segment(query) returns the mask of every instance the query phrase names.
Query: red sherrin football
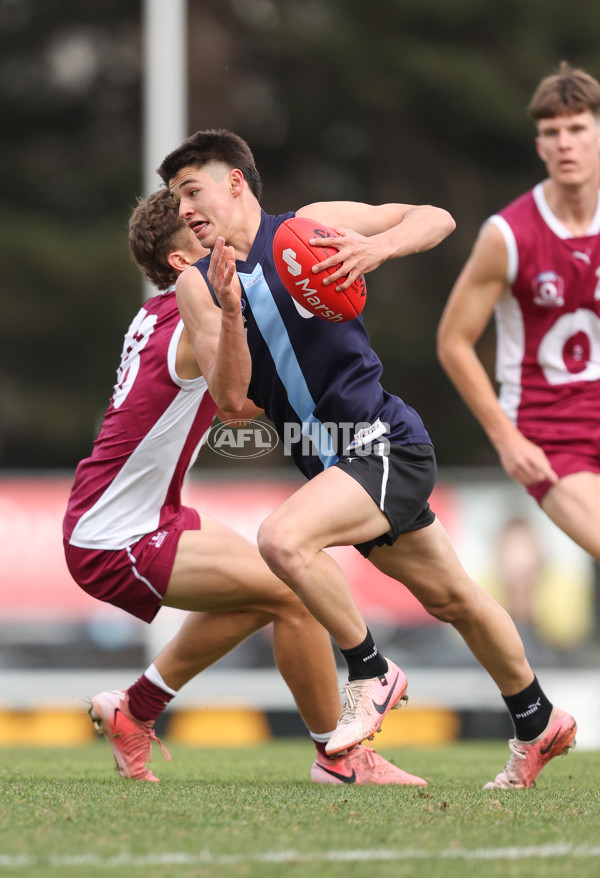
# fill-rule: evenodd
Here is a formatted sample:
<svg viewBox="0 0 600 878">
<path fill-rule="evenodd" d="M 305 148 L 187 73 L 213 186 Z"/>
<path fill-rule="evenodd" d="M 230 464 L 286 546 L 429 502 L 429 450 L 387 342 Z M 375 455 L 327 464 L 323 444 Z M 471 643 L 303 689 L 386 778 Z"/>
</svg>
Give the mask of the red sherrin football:
<svg viewBox="0 0 600 878">
<path fill-rule="evenodd" d="M 338 237 L 338 233 L 333 229 L 317 221 L 302 217 L 293 217 L 283 222 L 276 231 L 273 242 L 273 249 L 276 268 L 283 285 L 297 303 L 314 315 L 329 322 L 344 322 L 354 319 L 362 312 L 366 299 L 366 282 L 362 275 L 344 292 L 335 291 L 336 283 L 323 286 L 323 279 L 336 271 L 335 267 L 313 274 L 312 267 L 338 252 L 336 248 L 310 246 L 309 241 L 314 238 Z"/>
</svg>

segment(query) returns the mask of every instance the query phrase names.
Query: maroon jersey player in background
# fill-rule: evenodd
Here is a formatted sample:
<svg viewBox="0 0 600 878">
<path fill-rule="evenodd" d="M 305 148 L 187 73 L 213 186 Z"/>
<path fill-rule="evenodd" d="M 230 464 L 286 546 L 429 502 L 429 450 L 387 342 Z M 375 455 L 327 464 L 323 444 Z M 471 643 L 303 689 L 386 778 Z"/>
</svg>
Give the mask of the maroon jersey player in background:
<svg viewBox="0 0 600 878">
<path fill-rule="evenodd" d="M 484 429 L 508 475 L 524 486 L 554 523 L 599 562 L 600 557 L 600 83 L 587 73 L 562 62 L 557 72 L 541 80 L 527 108 L 537 127 L 536 148 L 547 169 L 547 178 L 491 218 L 484 225 L 449 298 L 438 329 L 438 354 L 445 370 Z M 474 348 L 495 311 L 499 398 Z"/>
</svg>

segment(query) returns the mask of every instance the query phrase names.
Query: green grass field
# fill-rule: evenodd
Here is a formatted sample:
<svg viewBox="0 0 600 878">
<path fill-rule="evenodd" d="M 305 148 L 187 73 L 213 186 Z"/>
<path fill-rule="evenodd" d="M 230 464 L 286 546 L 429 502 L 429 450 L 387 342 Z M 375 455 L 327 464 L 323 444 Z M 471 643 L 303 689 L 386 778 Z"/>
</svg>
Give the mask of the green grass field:
<svg viewBox="0 0 600 878">
<path fill-rule="evenodd" d="M 309 783 L 308 774 L 314 751 L 309 741 L 277 741 L 254 748 L 221 750 L 172 747 L 173 762 L 165 763 L 156 747 L 153 767 L 163 783 L 143 784 L 123 780 L 114 772 L 111 753 L 104 741 L 73 749 L 0 749 L 0 875 L 70 877 L 86 875 L 218 878 L 293 876 L 299 878 L 406 878 L 410 876 L 460 878 L 521 876 L 551 878 L 573 874 L 583 878 L 600 874 L 600 752 L 577 752 L 549 763 L 534 790 L 503 793 L 482 791 L 481 786 L 501 768 L 509 752 L 506 743 L 463 743 L 432 750 L 385 751 L 384 755 L 431 782 L 427 790 L 393 787 L 322 786 Z"/>
</svg>

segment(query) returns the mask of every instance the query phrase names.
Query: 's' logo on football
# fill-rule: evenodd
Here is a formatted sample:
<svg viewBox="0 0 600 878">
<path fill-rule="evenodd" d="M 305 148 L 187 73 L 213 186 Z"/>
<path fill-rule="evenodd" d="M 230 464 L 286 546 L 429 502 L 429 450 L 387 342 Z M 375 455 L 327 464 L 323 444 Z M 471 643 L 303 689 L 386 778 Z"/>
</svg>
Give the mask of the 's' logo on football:
<svg viewBox="0 0 600 878">
<path fill-rule="evenodd" d="M 321 319 L 333 323 L 341 323 L 355 319 L 363 310 L 367 296 L 365 279 L 361 275 L 345 290 L 338 289 L 338 283 L 330 283 L 331 278 L 340 268 L 338 261 L 338 248 L 334 246 L 319 246 L 309 243 L 314 239 L 328 240 L 340 236 L 337 231 L 309 218 L 294 216 L 282 222 L 274 232 L 272 253 L 278 277 L 281 283 L 297 304 Z M 327 268 L 314 271 L 324 261 L 334 261 Z"/>
<path fill-rule="evenodd" d="M 282 258 L 287 267 L 288 272 L 295 277 L 301 273 L 302 269 L 301 265 L 296 260 L 296 253 L 290 248 L 286 248 L 282 253 Z"/>
</svg>

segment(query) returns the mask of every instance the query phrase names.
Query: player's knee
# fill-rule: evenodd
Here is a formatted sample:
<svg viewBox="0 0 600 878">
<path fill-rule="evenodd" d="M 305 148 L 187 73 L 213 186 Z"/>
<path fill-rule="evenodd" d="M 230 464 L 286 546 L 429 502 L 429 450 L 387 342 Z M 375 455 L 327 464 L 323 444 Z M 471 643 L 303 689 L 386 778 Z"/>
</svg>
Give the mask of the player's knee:
<svg viewBox="0 0 600 878">
<path fill-rule="evenodd" d="M 467 592 L 448 591 L 438 597 L 430 600 L 423 604 L 428 613 L 438 620 L 456 626 L 477 614 L 473 593 Z"/>
<path fill-rule="evenodd" d="M 285 580 L 292 575 L 300 560 L 299 545 L 289 530 L 271 518 L 267 518 L 260 527 L 257 536 L 257 543 L 260 554 L 273 572 L 278 576 Z"/>
<path fill-rule="evenodd" d="M 443 604 L 429 604 L 425 606 L 425 608 L 429 614 L 439 621 L 455 625 L 463 618 L 463 615 L 458 604 L 454 602 L 450 601 Z"/>
</svg>

